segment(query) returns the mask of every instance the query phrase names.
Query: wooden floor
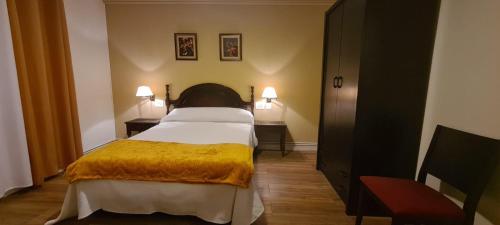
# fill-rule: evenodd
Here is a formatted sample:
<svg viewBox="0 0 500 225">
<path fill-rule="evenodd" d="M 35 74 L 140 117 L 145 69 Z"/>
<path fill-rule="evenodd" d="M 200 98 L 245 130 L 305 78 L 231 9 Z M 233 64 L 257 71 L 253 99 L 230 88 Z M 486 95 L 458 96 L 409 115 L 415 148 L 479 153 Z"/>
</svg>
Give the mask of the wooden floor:
<svg viewBox="0 0 500 225">
<path fill-rule="evenodd" d="M 256 180 L 260 195 L 265 205 L 265 213 L 253 224 L 261 225 L 354 225 L 354 217 L 345 216 L 343 204 L 321 172 L 315 170 L 315 162 L 316 156 L 314 152 L 293 152 L 282 158 L 279 152 L 264 151 L 259 154 L 255 160 Z M 60 209 L 67 185 L 66 181 L 61 177 L 56 177 L 37 189 L 21 192 L 0 200 L 0 225 L 39 225 L 44 223 L 47 219 L 55 216 Z M 86 219 L 79 221 L 75 219 L 66 220 L 58 225 L 110 225 L 114 224 L 127 225 L 158 225 L 162 224 L 177 225 L 201 225 L 210 224 L 194 217 L 171 216 L 159 213 L 151 215 L 121 215 L 98 211 Z M 365 218 L 363 225 L 390 225 L 390 219 L 378 218 Z"/>
</svg>

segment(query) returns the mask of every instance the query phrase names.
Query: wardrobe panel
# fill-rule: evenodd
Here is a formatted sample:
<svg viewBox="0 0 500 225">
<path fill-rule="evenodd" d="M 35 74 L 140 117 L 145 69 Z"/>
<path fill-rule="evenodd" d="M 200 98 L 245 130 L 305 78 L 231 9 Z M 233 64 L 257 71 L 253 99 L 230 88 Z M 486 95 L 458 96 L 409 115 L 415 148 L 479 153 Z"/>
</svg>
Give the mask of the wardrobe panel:
<svg viewBox="0 0 500 225">
<path fill-rule="evenodd" d="M 338 74 L 340 59 L 340 50 L 342 34 L 342 25 L 343 7 L 341 4 L 340 6 L 331 11 L 327 16 L 326 23 L 327 33 L 325 45 L 326 49 L 324 57 L 323 91 L 322 110 L 322 123 L 320 135 L 322 135 L 320 146 L 321 158 L 324 166 L 324 170 L 328 171 L 332 171 L 333 159 L 335 158 L 333 152 L 335 149 L 335 115 L 337 96 L 337 90 L 334 86 L 334 79 Z M 327 173 L 327 177 L 332 173 Z"/>
<path fill-rule="evenodd" d="M 339 73 L 340 79 L 338 91 L 336 117 L 335 119 L 337 140 L 335 144 L 337 150 L 335 152 L 335 160 L 340 168 L 339 174 L 351 173 L 350 172 L 353 144 L 353 134 L 355 125 L 356 105 L 357 100 L 358 78 L 360 65 L 361 41 L 364 18 L 364 0 L 352 0 L 344 2 L 344 9 L 341 54 Z"/>
</svg>

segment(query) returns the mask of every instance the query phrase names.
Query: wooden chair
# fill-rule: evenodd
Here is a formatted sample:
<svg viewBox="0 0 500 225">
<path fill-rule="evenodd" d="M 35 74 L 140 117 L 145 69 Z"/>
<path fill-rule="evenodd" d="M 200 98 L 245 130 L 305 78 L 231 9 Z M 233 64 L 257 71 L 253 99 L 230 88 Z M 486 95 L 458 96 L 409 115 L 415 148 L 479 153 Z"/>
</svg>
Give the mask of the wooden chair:
<svg viewBox="0 0 500 225">
<path fill-rule="evenodd" d="M 364 176 L 360 177 L 361 184 L 356 225 L 361 225 L 363 214 L 363 197 L 372 197 L 379 203 L 392 218 L 392 225 L 412 224 L 453 225 L 472 225 L 479 200 L 498 163 L 500 148 L 500 141 L 472 134 L 438 125 L 436 129 L 418 176 L 418 181 L 384 177 Z M 425 185 L 428 173 L 463 192 L 466 196 L 463 207 L 461 208 L 439 192 Z"/>
</svg>

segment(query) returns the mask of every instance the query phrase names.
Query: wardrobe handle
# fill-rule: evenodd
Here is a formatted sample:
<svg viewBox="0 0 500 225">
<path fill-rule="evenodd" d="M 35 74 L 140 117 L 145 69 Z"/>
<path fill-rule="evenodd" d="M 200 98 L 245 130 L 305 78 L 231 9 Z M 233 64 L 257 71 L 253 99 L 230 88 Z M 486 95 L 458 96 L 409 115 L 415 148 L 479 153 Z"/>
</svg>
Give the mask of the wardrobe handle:
<svg viewBox="0 0 500 225">
<path fill-rule="evenodd" d="M 339 81 L 337 85 L 338 88 L 342 88 L 343 84 L 343 78 L 341 75 L 339 78 L 338 76 L 338 81 Z"/>
<path fill-rule="evenodd" d="M 338 81 L 337 83 L 338 79 L 338 78 L 339 77 L 335 76 L 333 78 L 333 86 L 334 88 L 338 88 L 338 83 L 337 85 Z"/>
</svg>

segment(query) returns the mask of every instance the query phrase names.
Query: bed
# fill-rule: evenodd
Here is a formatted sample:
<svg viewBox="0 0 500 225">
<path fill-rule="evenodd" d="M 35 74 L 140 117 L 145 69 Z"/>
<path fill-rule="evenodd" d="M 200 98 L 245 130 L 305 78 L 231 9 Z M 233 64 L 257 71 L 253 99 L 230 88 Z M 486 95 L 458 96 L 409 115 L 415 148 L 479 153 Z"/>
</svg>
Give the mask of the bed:
<svg viewBox="0 0 500 225">
<path fill-rule="evenodd" d="M 156 212 L 161 212 L 173 215 L 189 215 L 198 217 L 206 221 L 219 224 L 231 223 L 235 225 L 248 225 L 255 221 L 263 212 L 264 208 L 252 178 L 247 188 L 225 184 L 208 184 L 177 182 L 163 182 L 132 180 L 117 180 L 107 179 L 78 181 L 70 184 L 68 188 L 60 214 L 56 219 L 47 222 L 46 225 L 54 224 L 67 218 L 77 216 L 80 220 L 101 209 L 110 212 L 130 214 L 150 214 Z M 177 100 L 170 99 L 170 85 L 166 86 L 166 99 L 167 115 L 161 120 L 160 124 L 130 138 L 130 140 L 200 144 L 234 143 L 247 145 L 253 148 L 258 144 L 253 128 L 253 86 L 251 90 L 251 101 L 247 102 L 243 101 L 238 93 L 230 88 L 217 84 L 205 83 L 193 86 L 183 91 Z"/>
</svg>

